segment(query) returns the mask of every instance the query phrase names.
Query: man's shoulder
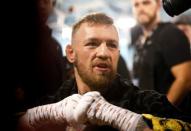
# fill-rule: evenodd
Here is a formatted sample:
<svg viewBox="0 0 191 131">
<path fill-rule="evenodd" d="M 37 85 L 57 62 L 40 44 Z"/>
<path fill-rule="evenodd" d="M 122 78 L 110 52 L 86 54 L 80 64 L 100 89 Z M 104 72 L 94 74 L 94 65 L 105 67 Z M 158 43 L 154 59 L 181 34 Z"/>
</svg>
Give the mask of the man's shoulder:
<svg viewBox="0 0 191 131">
<path fill-rule="evenodd" d="M 161 34 L 166 33 L 170 33 L 171 35 L 175 35 L 177 32 L 178 34 L 182 32 L 177 28 L 177 26 L 172 23 L 168 22 L 163 22 L 161 23 L 160 23 L 158 27 L 159 29 L 160 32 L 161 30 Z"/>
<path fill-rule="evenodd" d="M 154 38 L 158 40 L 158 42 L 159 40 L 161 44 L 165 46 L 170 44 L 171 45 L 177 45 L 175 44 L 176 42 L 179 46 L 180 42 L 182 44 L 182 41 L 184 41 L 183 43 L 187 43 L 188 42 L 186 37 L 185 34 L 172 23 L 168 22 L 164 22 L 166 23 L 160 23 L 154 34 L 155 34 Z"/>
<path fill-rule="evenodd" d="M 158 26 L 162 28 L 162 27 L 165 28 L 172 28 L 176 27 L 173 23 L 169 22 L 161 22 L 161 24 L 160 22 Z"/>
</svg>

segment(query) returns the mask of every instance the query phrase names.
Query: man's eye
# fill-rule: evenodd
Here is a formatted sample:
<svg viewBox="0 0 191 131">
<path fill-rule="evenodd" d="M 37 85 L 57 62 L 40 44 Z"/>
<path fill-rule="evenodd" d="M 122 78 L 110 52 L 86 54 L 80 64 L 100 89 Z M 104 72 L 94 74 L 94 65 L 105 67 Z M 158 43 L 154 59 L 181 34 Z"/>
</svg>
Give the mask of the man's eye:
<svg viewBox="0 0 191 131">
<path fill-rule="evenodd" d="M 144 0 L 143 5 L 148 5 L 152 2 L 148 1 L 145 1 Z"/>
<path fill-rule="evenodd" d="M 136 3 L 135 2 L 134 7 L 138 7 L 139 5 L 140 4 Z"/>
<path fill-rule="evenodd" d="M 111 48 L 117 48 L 118 47 L 116 43 L 107 43 L 107 46 Z"/>
<path fill-rule="evenodd" d="M 85 45 L 90 46 L 94 46 L 92 47 L 97 46 L 100 45 L 96 42 L 89 42 Z"/>
</svg>

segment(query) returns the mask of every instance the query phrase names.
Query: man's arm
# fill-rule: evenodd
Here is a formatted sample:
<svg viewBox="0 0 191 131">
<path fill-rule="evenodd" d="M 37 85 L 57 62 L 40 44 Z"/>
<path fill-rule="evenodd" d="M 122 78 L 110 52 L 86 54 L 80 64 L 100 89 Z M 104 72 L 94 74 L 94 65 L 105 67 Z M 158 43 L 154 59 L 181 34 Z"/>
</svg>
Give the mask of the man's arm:
<svg viewBox="0 0 191 131">
<path fill-rule="evenodd" d="M 177 106 L 181 103 L 183 98 L 186 96 L 189 91 L 191 91 L 191 61 L 189 61 L 173 66 L 171 69 L 171 71 L 175 78 L 175 80 L 172 84 L 167 94 L 167 97 L 170 102 L 174 105 Z"/>
<path fill-rule="evenodd" d="M 49 104 L 36 107 L 29 109 L 22 115 L 21 116 L 18 121 L 18 126 L 17 130 L 20 131 L 47 131 L 51 130 L 58 131 L 65 130 L 68 124 L 75 124 L 74 118 L 73 116 L 73 112 L 78 102 L 81 98 L 82 97 L 78 94 L 74 94 L 74 95 L 68 97 L 56 103 Z"/>
<path fill-rule="evenodd" d="M 148 126 L 143 119 L 143 116 L 140 114 L 135 113 L 127 109 L 122 108 L 109 103 L 101 96 L 99 92 L 93 91 L 95 92 L 89 92 L 83 95 L 82 99 L 80 100 L 78 105 L 77 106 L 75 111 L 74 112 L 75 120 L 78 122 L 86 123 L 87 121 L 91 123 L 93 125 L 97 125 L 101 126 L 103 125 L 107 125 L 120 130 L 121 131 L 151 131 L 150 127 L 148 127 Z"/>
<path fill-rule="evenodd" d="M 106 101 L 99 93 L 94 91 L 95 92 L 89 92 L 83 95 L 81 100 L 79 102 L 74 112 L 75 120 L 79 122 L 85 123 L 89 122 L 94 125 L 107 125 L 115 128 L 121 131 L 144 131 L 161 130 L 159 131 L 166 130 L 184 130 L 189 131 L 191 127 L 191 124 L 185 122 L 181 120 L 154 116 L 150 114 L 138 114 L 127 109 L 116 106 Z"/>
<path fill-rule="evenodd" d="M 43 126 L 35 127 L 31 126 L 29 122 L 27 121 L 26 120 L 26 114 L 23 114 L 19 119 L 16 131 L 54 131 L 52 130 L 57 131 L 62 131 L 66 129 L 67 124 L 65 123 L 61 124 L 57 124 L 50 121 L 49 123 L 43 124 L 41 125 Z"/>
</svg>

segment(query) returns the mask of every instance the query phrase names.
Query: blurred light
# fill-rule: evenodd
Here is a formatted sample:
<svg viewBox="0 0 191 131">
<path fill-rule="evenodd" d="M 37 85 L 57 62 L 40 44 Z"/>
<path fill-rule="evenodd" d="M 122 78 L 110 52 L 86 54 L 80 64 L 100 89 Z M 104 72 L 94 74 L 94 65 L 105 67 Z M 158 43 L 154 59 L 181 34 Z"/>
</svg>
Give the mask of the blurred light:
<svg viewBox="0 0 191 131">
<path fill-rule="evenodd" d="M 118 28 L 123 29 L 129 29 L 136 25 L 136 20 L 135 19 L 131 17 L 123 16 L 124 17 L 119 17 L 115 22 L 115 24 Z"/>
<path fill-rule="evenodd" d="M 62 37 L 65 38 L 69 38 L 67 39 L 71 40 L 71 35 L 72 31 L 71 27 L 67 26 L 69 27 L 64 27 L 62 30 Z"/>
<path fill-rule="evenodd" d="M 72 30 L 71 27 L 67 26 L 64 27 L 64 29 L 63 27 L 61 32 L 56 32 L 55 30 L 54 35 L 54 37 L 60 44 L 62 48 L 63 57 L 64 56 L 66 56 L 65 49 L 67 45 L 71 43 L 71 34 Z"/>
</svg>

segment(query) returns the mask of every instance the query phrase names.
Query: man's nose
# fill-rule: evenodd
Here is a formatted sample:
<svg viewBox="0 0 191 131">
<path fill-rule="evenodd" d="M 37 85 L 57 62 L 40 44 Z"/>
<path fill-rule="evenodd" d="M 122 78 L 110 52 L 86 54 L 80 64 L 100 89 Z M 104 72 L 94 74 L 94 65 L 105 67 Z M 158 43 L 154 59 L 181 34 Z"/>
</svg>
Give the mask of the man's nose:
<svg viewBox="0 0 191 131">
<path fill-rule="evenodd" d="M 106 59 L 109 57 L 109 50 L 107 46 L 106 42 L 102 42 L 98 48 L 97 49 L 97 55 L 99 58 Z"/>
</svg>

